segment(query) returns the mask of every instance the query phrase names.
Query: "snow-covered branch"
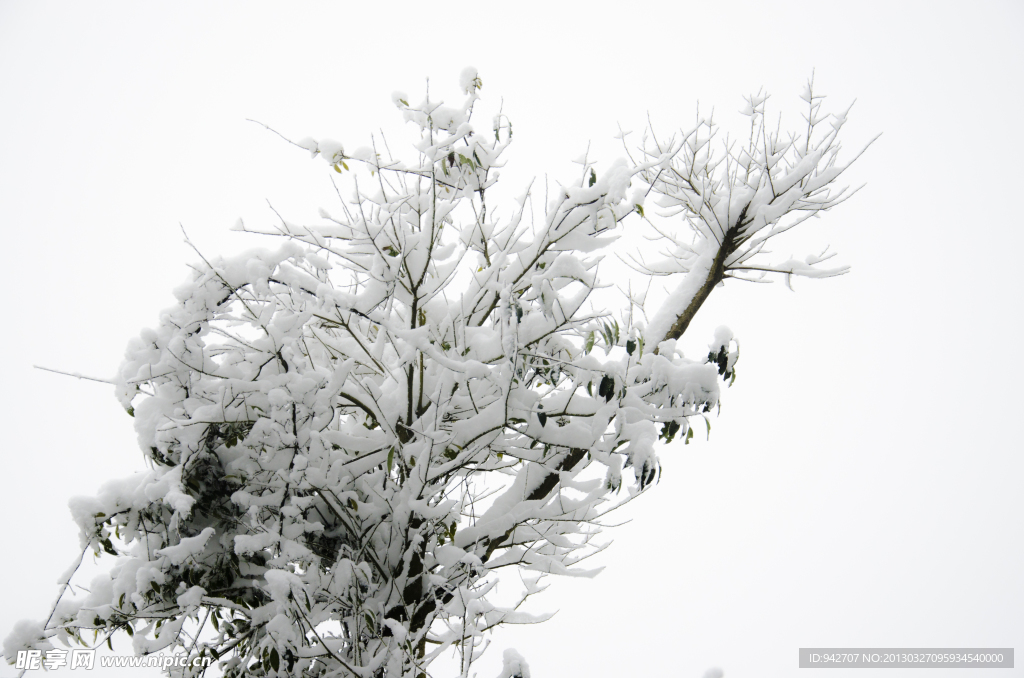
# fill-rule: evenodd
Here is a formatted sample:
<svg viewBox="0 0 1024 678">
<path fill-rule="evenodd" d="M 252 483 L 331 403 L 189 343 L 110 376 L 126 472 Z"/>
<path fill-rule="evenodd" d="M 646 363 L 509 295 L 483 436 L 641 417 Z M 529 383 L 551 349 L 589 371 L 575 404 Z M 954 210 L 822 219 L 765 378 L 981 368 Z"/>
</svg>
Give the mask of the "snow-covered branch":
<svg viewBox="0 0 1024 678">
<path fill-rule="evenodd" d="M 647 170 L 644 176 L 657 196 L 655 201 L 675 223 L 685 225 L 685 230 L 659 233 L 672 246 L 666 257 L 651 265 L 640 264 L 641 270 L 656 275 L 677 275 L 680 279 L 667 302 L 653 317 L 646 333 L 654 351 L 661 340 L 680 338 L 712 290 L 727 278 L 758 280 L 769 273 L 815 278 L 844 274 L 849 267 L 824 268 L 817 266 L 833 255 L 809 256 L 802 260 L 790 259 L 776 263 L 763 262 L 768 241 L 847 200 L 853 193 L 835 183 L 863 151 L 840 163 L 839 133 L 850 109 L 830 116 L 821 111 L 823 97 L 814 93 L 812 79 L 801 96 L 808 106 L 804 135 L 785 135 L 767 128 L 765 114 L 767 94 L 750 95 L 742 113 L 750 118 L 750 134 L 746 144 L 716 144 L 717 128 L 711 120 L 701 119 L 695 128 L 681 135 L 682 151 L 674 155 L 666 172 Z M 666 143 L 650 142 L 643 150 L 648 157 L 658 156 L 676 141 Z"/>
</svg>

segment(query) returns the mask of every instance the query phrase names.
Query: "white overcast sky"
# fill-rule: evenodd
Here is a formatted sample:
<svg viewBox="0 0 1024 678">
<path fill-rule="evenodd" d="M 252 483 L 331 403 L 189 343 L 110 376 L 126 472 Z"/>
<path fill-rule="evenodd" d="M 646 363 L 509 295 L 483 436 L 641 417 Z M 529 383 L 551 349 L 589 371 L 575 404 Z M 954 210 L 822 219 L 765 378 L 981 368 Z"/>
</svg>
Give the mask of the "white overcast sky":
<svg viewBox="0 0 1024 678">
<path fill-rule="evenodd" d="M 728 678 L 833 674 L 797 668 L 798 647 L 1013 647 L 1024 652 L 1024 464 L 1021 440 L 1021 280 L 1014 261 L 1024 244 L 1021 214 L 1024 98 L 1024 5 L 1020 2 L 634 2 L 370 3 L 0 2 L 0 223 L 3 257 L 0 416 L 0 637 L 20 618 L 45 618 L 60 575 L 77 553 L 77 533 L 66 507 L 68 499 L 144 467 L 130 422 L 107 386 L 34 370 L 32 364 L 102 377 L 113 375 L 129 338 L 154 323 L 196 255 L 184 244 L 180 224 L 206 256 L 238 251 L 251 243 L 227 230 L 240 216 L 252 227 L 275 221 L 267 201 L 292 221 L 311 221 L 332 199 L 326 166 L 248 121 L 255 118 L 291 137 L 334 137 L 354 149 L 382 128 L 397 153 L 410 138 L 391 102 L 392 90 L 420 95 L 429 76 L 434 97 L 456 99 L 458 75 L 467 64 L 479 68 L 486 105 L 503 105 L 516 130 L 503 183 L 521 190 L 531 176 L 568 180 L 579 170 L 569 162 L 588 148 L 606 164 L 615 159 L 617 125 L 640 132 L 648 117 L 665 132 L 690 124 L 699 103 L 736 134 L 743 95 L 767 88 L 771 109 L 797 121 L 803 84 L 810 74 L 834 111 L 855 100 L 843 147 L 852 153 L 880 131 L 884 134 L 848 174 L 863 191 L 785 244 L 800 256 L 832 246 L 853 271 L 842 278 L 785 285 L 728 284 L 701 310 L 685 341 L 697 353 L 720 323 L 730 326 L 743 344 L 736 384 L 726 392 L 709 441 L 664 448 L 662 483 L 624 511 L 596 580 L 559 580 L 532 604 L 535 612 L 560 610 L 548 623 L 497 633 L 478 675 L 496 676 L 503 647 L 515 646 L 539 677 L 699 676 L 718 665 Z M 932 670 L 930 678 L 964 673 Z"/>
</svg>

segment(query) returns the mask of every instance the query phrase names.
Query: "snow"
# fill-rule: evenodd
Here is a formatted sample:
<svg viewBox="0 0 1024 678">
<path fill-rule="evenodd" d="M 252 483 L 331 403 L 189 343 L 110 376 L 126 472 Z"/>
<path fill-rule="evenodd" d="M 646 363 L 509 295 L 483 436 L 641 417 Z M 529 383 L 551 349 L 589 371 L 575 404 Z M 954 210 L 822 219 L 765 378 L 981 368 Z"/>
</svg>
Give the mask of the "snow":
<svg viewBox="0 0 1024 678">
<path fill-rule="evenodd" d="M 278 540 L 275 534 L 268 533 L 263 533 L 255 535 L 236 535 L 234 538 L 234 550 L 237 555 L 249 555 L 258 552 L 275 544 Z"/>
<path fill-rule="evenodd" d="M 470 66 L 465 68 L 461 73 L 459 79 L 460 88 L 467 94 L 471 94 L 478 86 L 478 70 L 474 67 Z"/>
<path fill-rule="evenodd" d="M 685 312 L 708 279 L 717 253 L 709 246 L 688 267 L 681 281 L 650 321 L 645 331 L 646 346 L 653 351 L 663 341 L 669 338 L 667 334 L 679 316 Z"/>
<path fill-rule="evenodd" d="M 509 648 L 503 651 L 503 666 L 498 678 L 531 678 L 529 667 L 524 657 L 517 652 L 514 648 Z"/>
<path fill-rule="evenodd" d="M 182 538 L 178 544 L 156 551 L 156 554 L 166 557 L 172 565 L 180 565 L 189 559 L 195 559 L 204 552 L 206 543 L 215 533 L 215 529 L 211 527 L 207 527 L 198 535 L 194 537 Z"/>
<path fill-rule="evenodd" d="M 19 620 L 5 638 L 3 642 L 3 649 L 4 655 L 10 662 L 16 657 L 19 650 L 28 649 L 36 649 L 43 650 L 52 649 L 52 644 L 43 639 L 46 635 L 43 630 L 43 621 Z"/>
<path fill-rule="evenodd" d="M 708 347 L 715 353 L 723 348 L 727 348 L 733 339 L 733 333 L 729 328 L 723 325 L 724 326 L 719 326 L 715 329 L 713 342 Z"/>
<path fill-rule="evenodd" d="M 321 151 L 316 140 L 310 137 L 306 137 L 295 143 L 299 146 L 309 151 L 311 158 L 316 156 Z"/>
<path fill-rule="evenodd" d="M 206 593 L 205 589 L 200 586 L 193 586 L 177 597 L 176 602 L 179 607 L 184 608 L 192 608 L 197 607 L 203 602 L 203 597 Z"/>
<path fill-rule="evenodd" d="M 317 147 L 321 156 L 330 164 L 334 164 L 340 162 L 344 156 L 344 150 L 343 146 L 340 142 L 330 139 L 323 139 L 317 142 Z"/>
<path fill-rule="evenodd" d="M 302 582 L 295 574 L 282 570 L 268 570 L 264 576 L 266 583 L 266 590 L 276 602 L 287 602 L 289 598 L 292 594 L 293 590 L 302 588 Z"/>
</svg>

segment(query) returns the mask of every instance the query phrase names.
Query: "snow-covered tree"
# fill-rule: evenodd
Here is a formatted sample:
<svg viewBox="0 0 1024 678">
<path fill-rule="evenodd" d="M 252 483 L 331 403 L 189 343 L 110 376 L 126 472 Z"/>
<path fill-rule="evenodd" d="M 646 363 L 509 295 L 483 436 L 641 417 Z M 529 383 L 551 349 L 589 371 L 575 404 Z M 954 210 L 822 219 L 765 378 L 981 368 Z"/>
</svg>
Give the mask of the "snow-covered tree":
<svg viewBox="0 0 1024 678">
<path fill-rule="evenodd" d="M 419 676 L 441 654 L 457 652 L 463 677 L 484 648 L 483 633 L 497 625 L 536 620 L 519 608 L 546 574 L 589 574 L 579 563 L 594 552 L 602 515 L 657 481 L 657 443 L 691 436 L 690 420 L 718 406 L 721 381 L 734 379 L 739 346 L 725 327 L 715 332 L 709 351 L 687 358 L 677 344 L 700 306 L 726 278 L 827 277 L 847 270 L 820 266 L 828 256 L 770 262 L 767 241 L 849 197 L 835 182 L 851 161 L 840 162 L 838 136 L 846 114 L 828 116 L 808 84 L 806 127 L 790 136 L 766 126 L 764 95 L 746 99 L 751 132 L 745 142 L 720 144 L 710 119 L 666 140 L 649 131 L 627 157 L 601 170 L 584 158 L 580 180 L 552 191 L 538 219 L 531 219 L 529 188 L 503 213 L 491 204 L 503 156 L 512 139 L 512 124 L 500 113 L 482 133 L 471 122 L 482 81 L 468 68 L 460 80 L 467 99 L 456 107 L 394 95 L 397 107 L 418 132 L 415 160 L 402 161 L 377 144 L 352 152 L 330 140 L 294 142 L 340 173 L 337 203 L 318 225 L 300 226 L 283 221 L 273 230 L 281 246 L 199 263 L 157 325 L 129 344 L 116 394 L 133 420 L 150 470 L 104 486 L 96 498 L 72 500 L 85 552 L 109 553 L 115 563 L 78 598 L 64 591 L 45 623 L 23 622 L 4 644 L 9 662 L 23 649 L 126 632 L 140 654 L 171 648 L 220 661 L 225 676 Z M 653 228 L 665 246 L 627 259 L 642 274 L 672 278 L 667 302 L 646 311 L 634 295 L 613 312 L 594 303 L 599 259 L 629 220 Z M 524 590 L 516 600 L 496 600 L 493 588 L 502 569 L 519 571 Z M 507 650 L 503 676 L 528 676 L 524 658 Z"/>
</svg>

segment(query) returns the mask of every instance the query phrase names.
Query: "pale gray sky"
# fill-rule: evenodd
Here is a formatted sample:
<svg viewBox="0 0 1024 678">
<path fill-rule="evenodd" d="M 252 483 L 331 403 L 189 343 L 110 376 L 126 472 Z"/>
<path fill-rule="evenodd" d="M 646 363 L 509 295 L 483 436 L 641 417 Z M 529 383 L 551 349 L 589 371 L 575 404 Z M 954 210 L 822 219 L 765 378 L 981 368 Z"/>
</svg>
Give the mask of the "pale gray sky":
<svg viewBox="0 0 1024 678">
<path fill-rule="evenodd" d="M 588 3 L 303 3 L 62 3 L 1 1 L 0 9 L 0 225 L 4 234 L 3 388 L 0 392 L 0 473 L 6 488 L 0 499 L 0 636 L 20 618 L 45 618 L 59 577 L 78 550 L 66 500 L 143 466 L 130 423 L 107 386 L 32 370 L 34 364 L 103 377 L 114 374 L 127 340 L 155 320 L 196 256 L 183 244 L 180 223 L 205 254 L 236 252 L 251 243 L 227 229 L 241 216 L 253 227 L 275 220 L 267 201 L 292 221 L 312 220 L 332 199 L 326 166 L 249 122 L 253 117 L 294 138 L 331 136 L 354 148 L 382 128 L 395 146 L 408 139 L 389 95 L 396 89 L 418 96 L 430 76 L 432 95 L 456 98 L 458 73 L 469 64 L 480 70 L 487 105 L 502 105 L 516 128 L 503 183 L 511 191 L 535 175 L 568 179 L 589 141 L 593 156 L 613 161 L 618 123 L 639 132 L 650 118 L 666 132 L 692 121 L 697 100 L 736 133 L 743 96 L 765 86 L 785 120 L 797 120 L 803 83 L 812 72 L 833 111 L 857 100 L 844 131 L 849 152 L 884 133 L 848 176 L 863 192 L 785 244 L 800 256 L 831 245 L 854 270 L 840 279 L 760 286 L 731 283 L 703 307 L 686 340 L 698 351 L 717 325 L 728 324 L 743 344 L 738 377 L 706 442 L 664 448 L 662 484 L 623 511 L 632 522 L 606 534 L 616 542 L 599 557 L 606 569 L 596 580 L 558 581 L 533 603 L 533 611 L 560 610 L 547 624 L 497 633 L 478 675 L 496 675 L 503 647 L 517 647 L 537 676 L 698 676 L 719 665 L 729 678 L 821 674 L 795 668 L 800 646 L 1024 647 L 1024 460 L 1019 439 L 1021 283 L 1008 256 L 1024 245 L 1020 210 L 1024 4 L 1007 2 L 858 2 Z"/>
</svg>

